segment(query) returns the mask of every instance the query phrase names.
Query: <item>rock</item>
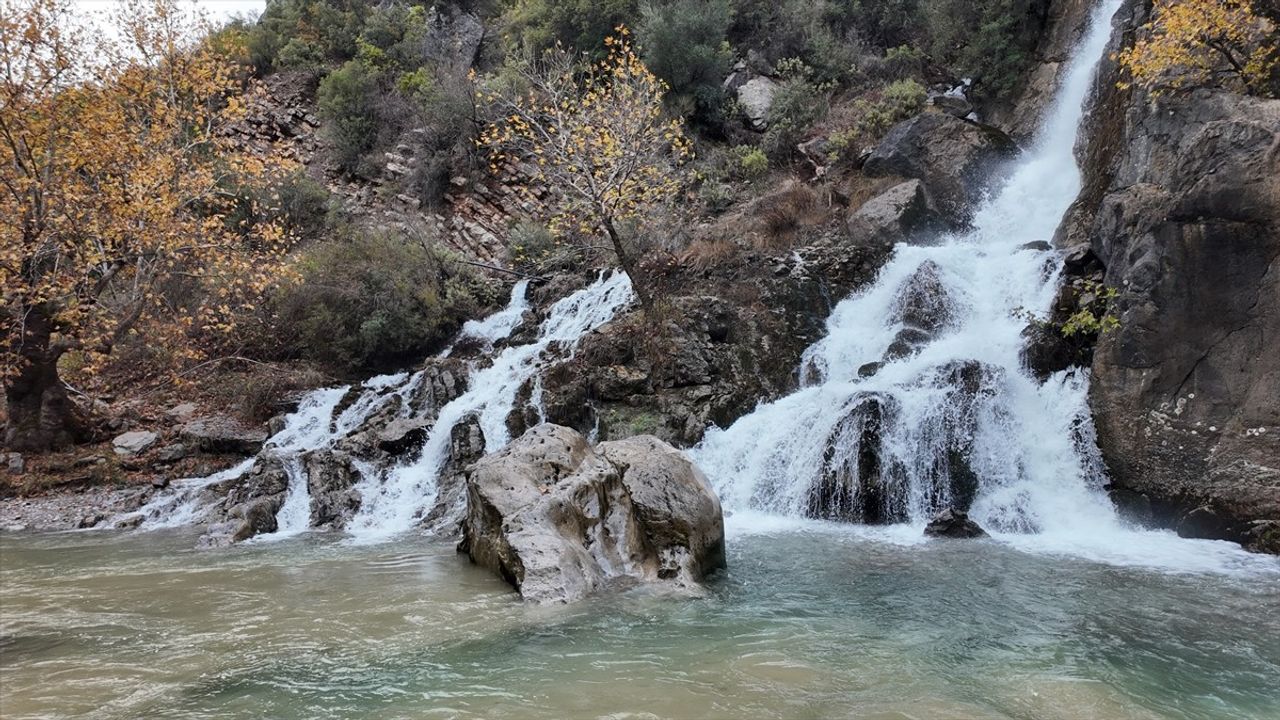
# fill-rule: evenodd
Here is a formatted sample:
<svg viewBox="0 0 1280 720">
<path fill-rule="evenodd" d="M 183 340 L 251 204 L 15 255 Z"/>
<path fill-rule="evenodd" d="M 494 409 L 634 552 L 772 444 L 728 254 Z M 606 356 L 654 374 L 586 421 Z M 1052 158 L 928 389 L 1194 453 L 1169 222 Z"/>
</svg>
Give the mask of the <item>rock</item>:
<svg viewBox="0 0 1280 720">
<path fill-rule="evenodd" d="M 855 236 L 862 235 L 879 238 L 891 243 L 910 238 L 916 234 L 940 228 L 940 219 L 921 181 L 913 179 L 897 185 L 866 202 L 851 215 L 849 221 L 850 232 Z"/>
<path fill-rule="evenodd" d="M 6 463 L 6 469 L 10 474 L 19 475 L 25 472 L 25 458 L 21 453 L 13 452 L 7 454 Z"/>
<path fill-rule="evenodd" d="M 399 456 L 414 452 L 422 447 L 432 424 L 430 420 L 423 418 L 396 418 L 383 427 L 377 434 L 378 448 L 392 456 Z"/>
<path fill-rule="evenodd" d="M 1019 250 L 1041 252 L 1048 252 L 1052 250 L 1052 245 L 1047 241 L 1040 240 L 1042 241 L 1033 241 L 1019 245 Z"/>
<path fill-rule="evenodd" d="M 198 411 L 197 407 L 194 403 L 187 402 L 176 405 L 165 412 L 166 417 L 178 423 L 184 423 L 190 421 Z"/>
<path fill-rule="evenodd" d="M 1101 120 L 1083 140 L 1093 152 L 1110 149 L 1084 179 L 1100 192 L 1083 194 L 1079 220 L 1062 235 L 1086 239 L 1106 272 L 1106 285 L 1119 290 L 1114 305 L 1120 327 L 1101 335 L 1093 358 L 1090 397 L 1099 445 L 1115 490 L 1149 497 L 1155 523 L 1192 535 L 1253 543 L 1255 523 L 1280 521 L 1280 368 L 1276 339 L 1280 332 L 1280 153 L 1280 101 L 1205 90 L 1153 98 L 1120 94 L 1093 113 Z"/>
<path fill-rule="evenodd" d="M 140 514 L 127 517 L 120 520 L 115 523 L 114 528 L 117 529 L 128 530 L 135 529 L 140 526 L 145 519 L 143 515 Z"/>
<path fill-rule="evenodd" d="M 159 449 L 156 454 L 156 459 L 161 462 L 172 463 L 187 457 L 190 453 L 186 445 L 179 443 L 175 443 L 165 446 Z"/>
<path fill-rule="evenodd" d="M 210 524 L 205 533 L 197 540 L 197 547 L 202 549 L 224 547 L 250 538 L 260 534 L 274 532 L 277 528 L 275 516 L 283 499 L 281 498 L 263 498 L 237 506 L 226 521 Z"/>
<path fill-rule="evenodd" d="M 163 489 L 169 486 L 170 482 L 168 478 L 163 476 L 156 476 L 151 481 L 150 485 L 154 488 L 159 489 Z"/>
<path fill-rule="evenodd" d="M 182 426 L 179 431 L 184 443 L 189 447 L 199 452 L 218 454 L 223 453 L 232 454 L 251 455 L 259 452 L 267 438 L 265 430 L 260 427 L 249 427 L 231 418 L 223 416 L 211 416 L 194 420 Z"/>
<path fill-rule="evenodd" d="M 158 436 L 155 432 L 147 431 L 133 431 L 116 436 L 112 442 L 114 452 L 118 455 L 126 456 L 138 454 L 146 451 L 158 441 Z"/>
<path fill-rule="evenodd" d="M 968 517 L 968 513 L 947 509 L 940 512 L 931 519 L 924 530 L 925 536 L 961 539 L 987 537 L 986 531 Z"/>
<path fill-rule="evenodd" d="M 303 465 L 307 478 L 308 492 L 311 498 L 310 521 L 311 526 L 338 529 L 344 528 L 360 506 L 361 498 L 355 487 L 362 477 L 348 454 L 334 450 L 319 450 L 304 454 Z"/>
<path fill-rule="evenodd" d="M 967 118 L 974 110 L 973 106 L 963 94 L 950 92 L 932 95 L 928 102 L 942 112 L 961 119 Z"/>
<path fill-rule="evenodd" d="M 868 392 L 852 403 L 851 410 L 836 426 L 828 440 L 823 469 L 809 491 L 806 512 L 808 517 L 846 522 L 874 524 L 906 520 L 904 510 L 886 495 L 885 478 L 881 461 L 882 429 L 887 407 L 893 400 Z"/>
<path fill-rule="evenodd" d="M 871 152 L 863 165 L 863 172 L 869 176 L 895 176 L 918 179 L 944 219 L 953 224 L 965 224 L 971 217 L 974 207 L 993 180 L 996 169 L 1016 154 L 1014 142 L 996 128 L 956 118 L 943 113 L 924 113 L 895 125 Z"/>
<path fill-rule="evenodd" d="M 476 15 L 462 10 L 454 5 L 438 5 L 431 5 L 425 21 L 426 29 L 422 39 L 423 58 L 430 64 L 435 65 L 439 71 L 460 75 L 464 74 L 476 61 L 485 33 L 484 25 Z"/>
<path fill-rule="evenodd" d="M 624 587 L 640 583 L 657 583 L 686 592 L 698 592 L 706 575 L 724 566 L 723 523 L 719 504 L 705 478 L 683 454 L 653 437 L 634 438 L 591 448 L 581 434 L 561 426 L 545 424 L 531 429 L 500 452 L 483 457 L 466 475 L 467 508 L 461 547 L 476 564 L 494 571 L 517 588 L 526 600 L 541 603 L 574 601 L 610 587 Z"/>
<path fill-rule="evenodd" d="M 778 89 L 778 84 L 769 78 L 762 76 L 757 76 L 746 82 L 737 89 L 737 98 L 753 129 L 761 131 L 767 128 L 774 97 Z"/>
</svg>

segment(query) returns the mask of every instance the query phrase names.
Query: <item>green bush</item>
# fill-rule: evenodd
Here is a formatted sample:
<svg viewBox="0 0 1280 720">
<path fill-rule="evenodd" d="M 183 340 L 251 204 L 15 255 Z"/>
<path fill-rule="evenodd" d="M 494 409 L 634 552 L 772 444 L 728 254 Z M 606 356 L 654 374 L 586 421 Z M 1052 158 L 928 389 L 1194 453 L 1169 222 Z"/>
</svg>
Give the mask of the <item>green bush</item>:
<svg viewBox="0 0 1280 720">
<path fill-rule="evenodd" d="M 732 152 L 737 162 L 736 174 L 742 178 L 753 179 L 761 177 L 767 173 L 769 168 L 769 160 L 764 151 L 756 147 L 745 145 L 734 147 Z"/>
<path fill-rule="evenodd" d="M 358 59 L 347 62 L 324 78 L 319 87 L 318 96 L 318 109 L 325 122 L 325 130 L 334 149 L 336 160 L 343 169 L 352 172 L 357 169 L 360 161 L 374 146 L 379 133 L 378 102 L 379 74 L 364 61 Z"/>
<path fill-rule="evenodd" d="M 383 369 L 439 350 L 464 322 L 494 302 L 493 294 L 487 283 L 452 260 L 441 249 L 429 248 L 391 234 L 358 234 L 352 237 L 318 244 L 306 252 L 299 265 L 300 278 L 280 291 L 275 303 L 275 333 L 282 355 L 309 358 L 341 372 Z"/>
<path fill-rule="evenodd" d="M 908 117 L 922 111 L 927 97 L 927 92 L 924 86 L 915 80 L 907 79 L 895 81 L 883 89 L 882 100 L 894 121 Z"/>
<path fill-rule="evenodd" d="M 612 34 L 618 25 L 632 25 L 637 17 L 637 0 L 522 0 L 512 4 L 506 16 L 507 36 L 523 49 L 536 55 L 558 43 L 568 47 L 597 54 L 602 52 L 604 38 Z"/>
<path fill-rule="evenodd" d="M 728 0 L 668 0 L 643 6 L 637 35 L 646 66 L 671 87 L 667 103 L 682 115 L 691 115 L 699 119 L 713 121 L 719 118 L 724 98 L 722 82 L 730 67 L 731 55 L 726 39 L 732 11 Z"/>
<path fill-rule="evenodd" d="M 780 84 L 774 95 L 768 118 L 768 128 L 764 141 L 764 147 L 769 155 L 776 158 L 789 158 L 805 133 L 827 113 L 829 103 L 826 89 L 807 80 L 814 72 L 807 65 L 794 59 L 779 61 L 779 72 L 789 78 Z"/>
<path fill-rule="evenodd" d="M 251 62 L 258 71 L 263 74 L 280 69 L 320 69 L 327 63 L 344 61 L 354 56 L 356 40 L 371 5 L 365 0 L 275 0 L 268 3 L 255 27 L 249 30 L 246 42 Z"/>
</svg>

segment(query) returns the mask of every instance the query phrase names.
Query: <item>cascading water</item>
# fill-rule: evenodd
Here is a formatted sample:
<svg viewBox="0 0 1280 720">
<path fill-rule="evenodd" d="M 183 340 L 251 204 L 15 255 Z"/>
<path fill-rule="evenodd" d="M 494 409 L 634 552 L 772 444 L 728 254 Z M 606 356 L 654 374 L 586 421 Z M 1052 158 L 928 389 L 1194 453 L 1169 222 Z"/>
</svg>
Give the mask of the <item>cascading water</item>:
<svg viewBox="0 0 1280 720">
<path fill-rule="evenodd" d="M 1006 184 L 977 211 L 971 231 L 947 237 L 935 246 L 901 245 L 873 286 L 838 304 L 828 321 L 826 337 L 805 351 L 802 389 L 762 407 L 725 429 L 712 429 L 694 454 L 730 511 L 875 523 L 907 523 L 916 529 L 941 507 L 968 506 L 974 519 L 1012 543 L 1144 563 L 1185 562 L 1186 551 L 1168 546 L 1177 539 L 1162 533 L 1137 533 L 1124 528 L 1105 493 L 1086 400 L 1087 380 L 1083 373 L 1060 373 L 1040 385 L 1025 372 L 1020 358 L 1026 314 L 1046 311 L 1057 289 L 1060 261 L 1056 253 L 1026 247 L 1028 242 L 1049 240 L 1082 185 L 1072 148 L 1097 63 L 1102 56 L 1120 0 L 1106 0 L 1096 9 L 1035 145 L 1018 164 Z M 1118 539 L 1115 534 L 1144 535 L 1147 555 L 1122 556 L 1134 538 Z M 1229 551 L 1209 542 L 1208 556 Z"/>
<path fill-rule="evenodd" d="M 479 418 L 489 452 L 503 447 L 509 440 L 506 422 L 522 385 L 538 374 L 543 353 L 554 346 L 561 352 L 571 352 L 583 335 L 606 322 L 634 298 L 630 282 L 624 272 L 602 275 L 595 283 L 554 303 L 534 342 L 506 347 L 487 368 L 471 370 L 469 391 L 441 407 L 421 452 L 412 462 L 383 472 L 368 462 L 352 461 L 362 478 L 357 486 L 363 503 L 347 529 L 361 538 L 383 538 L 411 529 L 416 516 L 434 500 L 436 475 L 448 458 L 451 429 L 474 413 Z M 276 518 L 278 530 L 270 538 L 287 537 L 306 530 L 310 526 L 311 502 L 304 454 L 330 447 L 362 428 L 365 421 L 398 397 L 400 418 L 413 414 L 410 399 L 423 379 L 423 372 L 376 376 L 359 385 L 360 394 L 338 413 L 337 409 L 352 388 L 345 386 L 314 390 L 303 397 L 297 410 L 285 417 L 284 427 L 265 443 L 262 454 L 212 476 L 181 482 L 129 516 L 142 516 L 147 530 L 195 523 L 211 501 L 205 490 L 218 483 L 234 480 L 251 470 L 260 458 L 278 460 L 288 479 L 288 488 Z M 490 345 L 507 337 L 519 324 L 529 307 L 526 280 L 515 284 L 507 307 L 482 320 L 467 322 L 459 335 Z M 531 402 L 540 403 L 540 393 L 535 392 Z"/>
<path fill-rule="evenodd" d="M 421 451 L 411 463 L 390 469 L 385 475 L 369 471 L 358 487 L 362 500 L 359 510 L 346 529 L 359 539 L 376 540 L 411 529 L 420 513 L 434 501 L 438 474 L 448 459 L 451 430 L 469 416 L 476 415 L 484 437 L 486 453 L 504 447 L 510 439 L 506 421 L 515 405 L 517 393 L 524 384 L 537 375 L 543 353 L 554 345 L 564 352 L 572 352 L 583 335 L 613 318 L 634 296 L 630 280 L 625 273 L 615 272 L 560 300 L 552 306 L 534 342 L 507 347 L 498 354 L 491 365 L 473 373 L 468 384 L 469 390 L 442 407 Z M 479 326 L 492 330 L 505 327 L 508 333 L 516 324 L 501 320 Z"/>
</svg>

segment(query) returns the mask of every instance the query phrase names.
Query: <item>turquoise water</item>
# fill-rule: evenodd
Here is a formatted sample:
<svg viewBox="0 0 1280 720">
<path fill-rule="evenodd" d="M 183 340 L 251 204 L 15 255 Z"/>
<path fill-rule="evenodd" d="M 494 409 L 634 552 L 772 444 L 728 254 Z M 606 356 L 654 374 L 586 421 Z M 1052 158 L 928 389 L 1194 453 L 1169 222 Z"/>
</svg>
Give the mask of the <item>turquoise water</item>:
<svg viewBox="0 0 1280 720">
<path fill-rule="evenodd" d="M 471 566 L 448 545 L 417 539 L 363 547 L 316 535 L 213 552 L 193 551 L 190 533 L 0 536 L 0 715 L 21 718 L 1004 718 L 1280 718 L 1280 564 L 1233 575 L 1175 574 L 1023 552 L 993 541 L 899 545 L 825 527 L 733 536 L 729 545 L 730 571 L 715 581 L 709 598 L 683 601 L 638 591 L 558 608 L 525 607 L 503 584 Z"/>
</svg>

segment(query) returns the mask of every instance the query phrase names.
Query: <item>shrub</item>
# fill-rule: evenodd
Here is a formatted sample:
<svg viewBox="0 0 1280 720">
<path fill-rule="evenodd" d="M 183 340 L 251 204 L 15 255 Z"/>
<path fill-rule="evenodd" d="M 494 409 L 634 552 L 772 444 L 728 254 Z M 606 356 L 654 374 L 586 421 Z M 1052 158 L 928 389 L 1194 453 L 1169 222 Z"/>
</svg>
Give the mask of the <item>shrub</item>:
<svg viewBox="0 0 1280 720">
<path fill-rule="evenodd" d="M 925 0 L 926 23 L 930 39 L 930 54 L 958 74 L 976 78 L 975 89 L 982 94 L 995 98 L 1006 97 L 1016 90 L 1030 61 L 1043 19 L 1035 14 L 1036 8 L 1018 0 Z"/>
<path fill-rule="evenodd" d="M 268 3 L 257 24 L 249 30 L 246 42 L 250 59 L 257 71 L 264 74 L 279 69 L 318 69 L 330 62 L 344 61 L 354 56 L 356 39 L 371 4 L 364 0 L 275 0 Z"/>
<path fill-rule="evenodd" d="M 741 177 L 749 179 L 759 178 L 769 171 L 769 161 L 767 156 L 761 148 L 745 145 L 735 147 L 732 151 L 737 163 L 736 174 Z"/>
<path fill-rule="evenodd" d="M 794 60 L 784 60 L 779 63 L 780 72 L 790 77 L 777 88 L 769 113 L 768 124 L 764 145 L 769 155 L 779 158 L 789 158 L 797 144 L 812 125 L 826 114 L 828 107 L 827 93 L 824 88 L 815 85 L 807 79 L 812 71 L 808 66 Z"/>
<path fill-rule="evenodd" d="M 428 248 L 391 234 L 360 234 L 314 246 L 300 259 L 298 280 L 282 289 L 275 301 L 275 335 L 285 356 L 307 357 L 344 372 L 384 368 L 437 351 L 462 324 L 494 300 L 487 284 L 435 247 Z"/>
<path fill-rule="evenodd" d="M 923 85 L 913 79 L 896 80 L 883 89 L 882 101 L 894 121 L 916 114 L 922 110 L 927 97 L 927 92 Z"/>
<path fill-rule="evenodd" d="M 336 162 L 346 171 L 354 173 L 365 154 L 373 148 L 378 136 L 377 93 L 378 73 L 365 62 L 357 59 L 349 61 L 323 79 L 318 90 L 318 109 L 326 123 L 325 130 L 334 149 Z"/>
<path fill-rule="evenodd" d="M 718 120 L 724 98 L 721 84 L 730 67 L 731 55 L 726 40 L 731 10 L 728 0 L 667 0 L 663 2 L 646 4 L 641 11 L 642 18 L 638 30 L 638 38 L 645 63 L 653 73 L 669 84 L 671 91 L 667 97 L 668 105 L 684 115 L 690 115 L 703 120 Z"/>
<path fill-rule="evenodd" d="M 535 55 L 559 43 L 568 47 L 600 55 L 601 42 L 620 25 L 632 23 L 637 13 L 637 0 L 523 0 L 513 4 L 506 16 L 507 36 L 519 44 L 521 49 Z"/>
</svg>

